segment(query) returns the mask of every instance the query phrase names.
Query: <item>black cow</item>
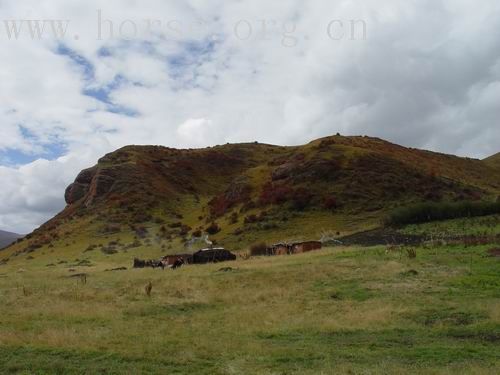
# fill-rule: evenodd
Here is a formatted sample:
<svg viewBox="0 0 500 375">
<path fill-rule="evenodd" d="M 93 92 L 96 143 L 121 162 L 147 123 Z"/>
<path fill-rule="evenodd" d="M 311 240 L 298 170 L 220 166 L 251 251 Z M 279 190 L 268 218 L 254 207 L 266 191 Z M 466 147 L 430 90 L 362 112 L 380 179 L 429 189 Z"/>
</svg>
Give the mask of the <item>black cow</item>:
<svg viewBox="0 0 500 375">
<path fill-rule="evenodd" d="M 179 268 L 185 264 L 185 262 L 183 258 L 181 257 L 177 259 L 172 266 L 172 269 L 176 269 Z"/>
</svg>

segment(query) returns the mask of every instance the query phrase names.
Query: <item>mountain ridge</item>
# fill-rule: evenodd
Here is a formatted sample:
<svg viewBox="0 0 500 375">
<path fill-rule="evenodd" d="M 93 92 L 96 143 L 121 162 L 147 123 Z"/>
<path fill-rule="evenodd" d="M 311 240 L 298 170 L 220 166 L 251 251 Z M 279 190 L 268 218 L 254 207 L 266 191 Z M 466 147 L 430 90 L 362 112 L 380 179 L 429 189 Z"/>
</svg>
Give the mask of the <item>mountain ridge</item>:
<svg viewBox="0 0 500 375">
<path fill-rule="evenodd" d="M 6 231 L 0 230 L 0 250 L 10 245 L 18 239 L 23 237 L 23 236 L 19 234 Z"/>
<path fill-rule="evenodd" d="M 81 253 L 87 248 L 100 248 L 104 254 L 110 255 L 128 248 L 154 249 L 155 254 L 173 251 L 208 233 L 215 242 L 238 249 L 244 248 L 254 242 L 286 240 L 293 238 L 317 239 L 327 232 L 351 233 L 380 226 L 382 217 L 390 210 L 401 205 L 424 201 L 494 200 L 500 193 L 500 171 L 484 161 L 404 147 L 381 139 L 363 136 L 345 137 L 337 135 L 318 139 L 304 145 L 294 146 L 279 146 L 257 143 L 229 144 L 199 149 L 176 149 L 159 146 L 126 146 L 104 156 L 93 167 L 83 170 L 65 192 L 66 208 L 27 237 L 22 243 L 11 246 L 10 255 L 22 255 L 51 251 Z"/>
</svg>

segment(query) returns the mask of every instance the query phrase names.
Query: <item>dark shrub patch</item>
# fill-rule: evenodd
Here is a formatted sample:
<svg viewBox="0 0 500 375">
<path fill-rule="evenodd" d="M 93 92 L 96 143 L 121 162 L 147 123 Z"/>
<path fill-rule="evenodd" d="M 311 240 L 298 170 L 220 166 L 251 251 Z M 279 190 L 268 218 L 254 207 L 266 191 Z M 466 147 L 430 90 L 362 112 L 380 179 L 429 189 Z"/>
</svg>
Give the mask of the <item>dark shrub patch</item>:
<svg viewBox="0 0 500 375">
<path fill-rule="evenodd" d="M 152 220 L 152 216 L 149 214 L 142 212 L 136 212 L 132 217 L 132 222 L 135 223 L 143 223 Z"/>
<path fill-rule="evenodd" d="M 216 222 L 212 222 L 210 226 L 208 226 L 205 230 L 208 234 L 213 235 L 214 235 L 221 231 L 221 229 L 217 223 Z"/>
<path fill-rule="evenodd" d="M 101 233 L 104 234 L 111 234 L 120 233 L 120 229 L 121 230 L 119 225 L 104 225 L 100 230 Z"/>
<path fill-rule="evenodd" d="M 422 203 L 411 206 L 399 208 L 392 212 L 386 219 L 386 225 L 400 225 L 415 224 L 436 221 L 446 220 L 459 218 L 484 216 L 496 214 L 500 214 L 500 203 L 486 202 L 477 202 L 465 201 L 467 202 L 445 203 Z"/>
<path fill-rule="evenodd" d="M 141 226 L 139 226 L 135 228 L 135 233 L 137 237 L 141 238 L 145 238 L 147 236 L 148 232 L 148 231 L 145 227 Z"/>
<path fill-rule="evenodd" d="M 230 217 L 229 219 L 229 223 L 231 224 L 235 224 L 237 223 L 239 218 L 237 213 L 235 212 L 233 212 Z"/>
<path fill-rule="evenodd" d="M 260 220 L 258 216 L 254 214 L 252 214 L 245 217 L 244 222 L 245 224 L 249 224 L 259 222 Z"/>
<path fill-rule="evenodd" d="M 104 254 L 108 255 L 112 255 L 118 253 L 118 252 L 115 247 L 109 246 L 105 246 L 101 248 L 101 250 Z"/>
<path fill-rule="evenodd" d="M 330 210 L 335 210 L 337 207 L 338 209 L 338 203 L 337 198 L 333 196 L 328 196 L 330 197 L 325 198 L 323 205 L 325 209 Z"/>
<path fill-rule="evenodd" d="M 190 226 L 186 225 L 182 225 L 179 233 L 181 236 L 185 236 L 190 232 L 192 228 Z"/>
<path fill-rule="evenodd" d="M 276 204 L 282 204 L 288 201 L 291 198 L 293 190 L 286 184 L 280 183 L 270 183 L 265 184 L 260 196 L 259 202 L 261 205 Z"/>
<path fill-rule="evenodd" d="M 305 210 L 310 204 L 313 197 L 312 193 L 307 189 L 305 188 L 298 188 L 293 192 L 292 197 L 292 204 L 294 209 L 300 211 Z"/>
</svg>

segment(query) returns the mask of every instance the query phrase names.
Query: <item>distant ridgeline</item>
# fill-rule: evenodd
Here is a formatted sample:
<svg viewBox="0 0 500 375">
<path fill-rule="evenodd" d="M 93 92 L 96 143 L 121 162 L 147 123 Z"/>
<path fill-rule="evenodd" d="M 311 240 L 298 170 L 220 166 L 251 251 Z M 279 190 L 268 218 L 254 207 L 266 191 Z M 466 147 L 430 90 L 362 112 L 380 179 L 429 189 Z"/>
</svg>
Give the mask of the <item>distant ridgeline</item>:
<svg viewBox="0 0 500 375">
<path fill-rule="evenodd" d="M 13 243 L 17 240 L 23 236 L 21 235 L 9 232 L 1 231 L 0 229 L 0 249 L 1 249 Z"/>
</svg>

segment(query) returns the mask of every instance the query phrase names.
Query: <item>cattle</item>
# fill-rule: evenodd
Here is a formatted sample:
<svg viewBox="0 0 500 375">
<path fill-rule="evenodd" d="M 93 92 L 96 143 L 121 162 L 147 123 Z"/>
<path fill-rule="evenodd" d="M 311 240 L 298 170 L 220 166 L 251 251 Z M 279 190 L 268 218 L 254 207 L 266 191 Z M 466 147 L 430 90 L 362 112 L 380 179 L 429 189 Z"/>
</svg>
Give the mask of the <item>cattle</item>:
<svg viewBox="0 0 500 375">
<path fill-rule="evenodd" d="M 266 250 L 267 255 L 288 255 L 302 253 L 320 249 L 322 248 L 322 243 L 319 241 L 305 241 L 307 242 L 284 243 L 279 243 L 269 246 Z"/>
<path fill-rule="evenodd" d="M 236 256 L 229 251 L 223 248 L 209 248 L 205 249 L 202 249 L 193 254 L 168 255 L 159 260 L 141 260 L 135 257 L 133 267 L 136 268 L 143 268 L 150 267 L 155 268 L 159 267 L 163 269 L 167 268 L 176 269 L 181 267 L 186 264 L 198 264 L 213 263 L 236 260 Z"/>
<path fill-rule="evenodd" d="M 172 270 L 173 268 L 174 270 L 178 268 L 179 268 L 185 264 L 184 259 L 181 257 L 177 259 L 172 266 Z"/>
<path fill-rule="evenodd" d="M 182 258 L 184 264 L 188 264 L 192 263 L 192 254 L 178 254 L 174 255 L 167 255 L 162 258 L 161 261 L 163 263 L 164 267 L 169 267 L 173 266 L 178 259 Z"/>
</svg>

